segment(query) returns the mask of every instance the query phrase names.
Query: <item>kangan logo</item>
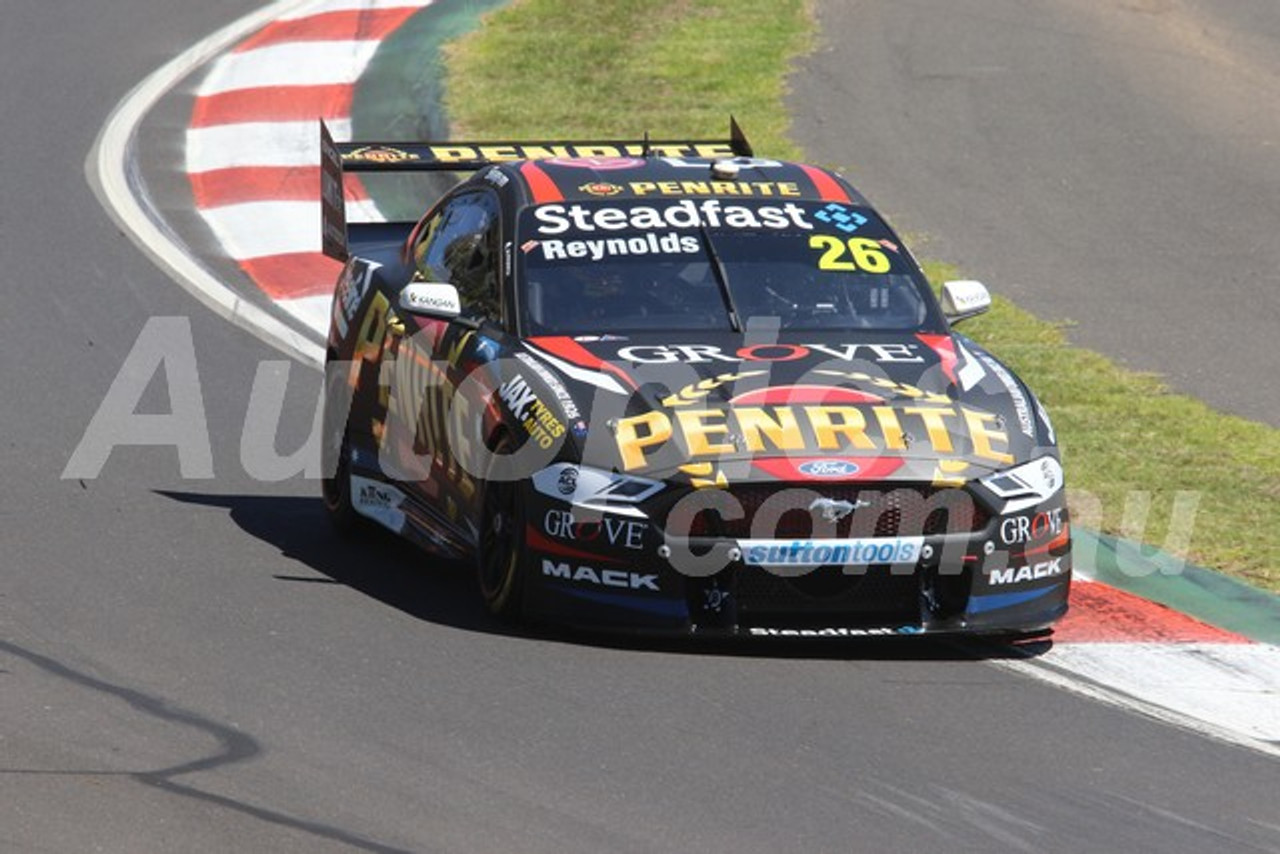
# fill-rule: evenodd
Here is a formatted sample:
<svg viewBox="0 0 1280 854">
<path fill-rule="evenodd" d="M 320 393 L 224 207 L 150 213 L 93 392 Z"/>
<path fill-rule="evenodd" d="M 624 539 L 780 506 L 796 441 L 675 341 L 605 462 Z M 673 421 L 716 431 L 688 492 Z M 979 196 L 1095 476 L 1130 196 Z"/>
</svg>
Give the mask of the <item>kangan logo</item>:
<svg viewBox="0 0 1280 854">
<path fill-rule="evenodd" d="M 846 517 L 856 509 L 871 506 L 870 502 L 860 500 L 853 502 L 823 498 L 817 498 L 809 506 L 810 511 L 818 510 L 825 521 L 834 523 Z"/>
</svg>

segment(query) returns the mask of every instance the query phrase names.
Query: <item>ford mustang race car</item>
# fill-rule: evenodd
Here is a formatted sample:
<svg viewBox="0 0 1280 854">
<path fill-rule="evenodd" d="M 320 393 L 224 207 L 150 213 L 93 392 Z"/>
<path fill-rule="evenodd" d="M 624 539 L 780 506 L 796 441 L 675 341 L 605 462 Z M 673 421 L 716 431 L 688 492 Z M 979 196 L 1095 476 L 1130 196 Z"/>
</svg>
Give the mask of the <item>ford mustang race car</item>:
<svg viewBox="0 0 1280 854">
<path fill-rule="evenodd" d="M 978 281 L 947 282 L 938 300 L 901 238 L 844 178 L 819 167 L 756 157 L 736 123 L 725 140 L 335 143 L 321 126 L 325 254 L 345 262 L 334 295 L 327 347 L 323 498 L 332 521 L 344 532 L 376 522 L 439 556 L 473 562 L 486 606 L 501 618 L 636 632 L 799 638 L 948 633 L 1031 633 L 1045 630 L 1066 611 L 1072 562 L 1063 473 L 1049 416 L 1008 367 L 951 326 L 990 307 L 990 296 Z M 347 223 L 342 195 L 345 171 L 472 172 L 415 222 Z"/>
</svg>

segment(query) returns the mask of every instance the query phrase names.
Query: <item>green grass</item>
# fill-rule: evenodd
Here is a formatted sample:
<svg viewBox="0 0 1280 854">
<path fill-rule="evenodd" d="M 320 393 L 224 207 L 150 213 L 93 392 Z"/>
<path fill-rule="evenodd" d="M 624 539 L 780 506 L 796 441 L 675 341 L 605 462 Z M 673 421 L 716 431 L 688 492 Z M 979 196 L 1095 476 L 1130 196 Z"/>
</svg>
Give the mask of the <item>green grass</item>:
<svg viewBox="0 0 1280 854">
<path fill-rule="evenodd" d="M 790 62 L 814 43 L 811 11 L 803 0 L 612 0 L 520 0 L 486 17 L 483 28 L 446 47 L 446 104 L 456 138 L 637 137 L 647 129 L 657 136 L 721 137 L 731 111 L 746 129 L 758 154 L 786 158 L 803 156 L 788 137 L 783 97 Z M 1064 329 L 998 298 L 991 313 L 964 324 L 960 329 L 1005 360 L 1034 388 L 1053 417 L 1072 490 L 1069 498 L 1077 521 L 1106 532 L 1141 540 L 1270 590 L 1280 590 L 1280 568 L 1272 555 L 1280 527 L 1280 430 L 1219 413 L 1192 398 L 1170 392 L 1157 377 L 1123 369 L 1097 353 L 1069 345 Z M 957 273 L 945 263 L 928 262 L 925 269 L 936 283 Z"/>
<path fill-rule="evenodd" d="M 446 105 L 455 138 L 499 135 L 555 138 L 599 136 L 638 138 L 647 130 L 660 137 L 724 137 L 731 111 L 745 128 L 756 150 L 778 157 L 800 156 L 800 149 L 786 138 L 787 118 L 781 107 L 787 63 L 811 44 L 811 27 L 805 3 L 800 0 L 612 0 L 605 2 L 582 0 L 517 2 L 484 18 L 484 28 L 446 47 Z"/>
<path fill-rule="evenodd" d="M 999 297 L 990 313 L 963 324 L 960 329 L 1009 363 L 1036 392 L 1054 420 L 1070 486 L 1070 501 L 1077 523 L 1148 543 L 1270 590 L 1280 590 L 1280 573 L 1273 552 L 1280 528 L 1280 430 L 1215 411 L 1195 398 L 1171 392 L 1156 376 L 1123 369 L 1098 353 L 1070 345 L 1063 327 L 1040 319 Z M 955 278 L 955 270 L 933 261 L 925 265 L 931 279 Z"/>
</svg>

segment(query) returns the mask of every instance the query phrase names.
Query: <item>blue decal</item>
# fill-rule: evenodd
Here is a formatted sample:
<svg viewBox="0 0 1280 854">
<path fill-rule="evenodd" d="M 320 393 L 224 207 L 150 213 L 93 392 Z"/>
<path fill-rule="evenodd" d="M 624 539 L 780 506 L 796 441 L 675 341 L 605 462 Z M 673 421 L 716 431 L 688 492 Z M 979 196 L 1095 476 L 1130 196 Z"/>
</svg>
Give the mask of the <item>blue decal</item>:
<svg viewBox="0 0 1280 854">
<path fill-rule="evenodd" d="M 686 603 L 682 600 L 649 599 L 605 592 L 566 587 L 561 585 L 548 585 L 547 588 L 570 596 L 610 606 L 642 611 L 665 617 L 685 618 L 689 615 Z"/>
<path fill-rule="evenodd" d="M 836 203 L 831 203 L 813 214 L 815 219 L 833 225 L 838 229 L 847 233 L 852 233 L 868 222 L 867 218 L 856 211 Z"/>
<path fill-rule="evenodd" d="M 491 361 L 497 357 L 499 350 L 499 346 L 497 342 L 483 335 L 477 335 L 476 356 L 479 361 L 486 362 Z"/>
<path fill-rule="evenodd" d="M 1054 586 L 1032 590 L 1007 593 L 971 596 L 968 613 L 979 613 L 1006 608 L 1025 603 L 1057 591 L 1059 587 Z"/>
<path fill-rule="evenodd" d="M 859 465 L 848 461 L 831 459 L 832 460 L 814 460 L 803 464 L 797 467 L 798 472 L 809 477 L 826 478 L 849 477 L 859 472 Z"/>
</svg>

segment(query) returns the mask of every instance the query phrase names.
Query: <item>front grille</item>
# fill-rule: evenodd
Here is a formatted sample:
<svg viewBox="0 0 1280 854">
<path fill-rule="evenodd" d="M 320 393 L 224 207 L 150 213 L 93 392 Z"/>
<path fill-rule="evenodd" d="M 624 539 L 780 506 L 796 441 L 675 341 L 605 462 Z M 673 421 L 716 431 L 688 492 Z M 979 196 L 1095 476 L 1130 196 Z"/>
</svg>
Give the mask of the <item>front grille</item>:
<svg viewBox="0 0 1280 854">
<path fill-rule="evenodd" d="M 843 626 L 909 624 L 918 622 L 920 614 L 919 578 L 917 572 L 893 573 L 888 566 L 875 566 L 846 575 L 841 567 L 817 567 L 794 577 L 785 577 L 756 566 L 737 566 L 736 571 L 738 617 L 743 623 L 753 625 L 802 625 L 810 619 L 818 623 L 836 621 Z"/>
<path fill-rule="evenodd" d="M 842 483 L 828 485 L 771 483 L 738 485 L 708 494 L 700 509 L 671 514 L 667 521 L 667 533 L 696 537 L 818 539 L 868 537 L 928 536 L 983 530 L 990 520 L 989 512 L 962 489 L 912 485 Z M 822 518 L 819 510 L 810 510 L 810 505 L 819 498 L 848 502 L 856 507 L 850 514 L 833 523 Z M 735 499 L 742 508 L 741 518 L 734 518 L 734 507 L 727 498 Z"/>
</svg>

